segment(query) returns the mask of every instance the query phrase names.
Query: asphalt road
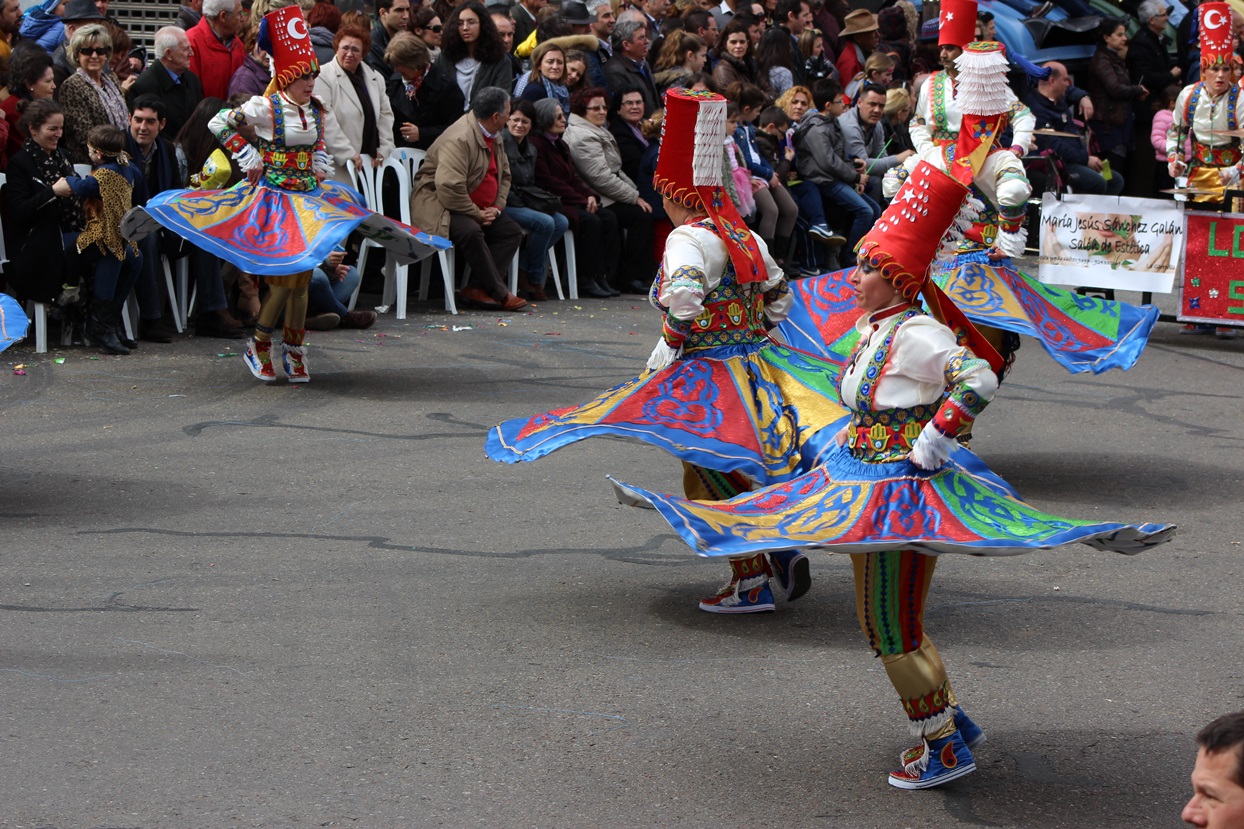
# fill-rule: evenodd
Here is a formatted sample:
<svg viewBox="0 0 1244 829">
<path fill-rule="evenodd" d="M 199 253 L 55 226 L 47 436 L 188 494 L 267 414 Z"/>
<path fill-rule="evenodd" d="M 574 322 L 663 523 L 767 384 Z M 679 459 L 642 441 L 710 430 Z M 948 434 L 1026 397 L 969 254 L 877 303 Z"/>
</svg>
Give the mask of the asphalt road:
<svg viewBox="0 0 1244 829">
<path fill-rule="evenodd" d="M 1175 541 L 1136 558 L 1072 547 L 1004 560 L 946 556 L 939 565 L 927 621 L 966 708 L 989 735 L 975 775 L 938 791 L 898 792 L 884 778 L 909 740 L 896 696 L 856 627 L 847 558 L 815 557 L 813 592 L 773 614 L 728 619 L 699 612 L 694 603 L 724 580 L 725 564 L 694 558 L 652 512 L 618 507 L 603 476 L 676 490 L 679 466 L 657 450 L 616 441 L 587 441 L 531 465 L 499 466 L 482 454 L 484 430 L 497 421 L 583 401 L 640 370 L 658 332 L 656 313 L 634 298 L 545 304 L 532 315 L 446 314 L 419 304 L 404 323 L 387 314 L 372 331 L 312 334 L 310 385 L 259 385 L 234 355 L 240 343 L 196 338 L 113 358 L 74 348 L 41 355 L 16 347 L 0 357 L 26 374 L 0 373 L 0 539 L 0 827 L 1175 827 L 1188 793 L 1196 730 L 1219 713 L 1244 708 L 1242 661 L 1244 342 L 1185 336 L 1161 323 L 1140 363 L 1128 373 L 1071 377 L 1027 341 L 1014 373 L 976 428 L 975 450 L 1038 507 L 1067 516 L 1179 523 Z"/>
</svg>

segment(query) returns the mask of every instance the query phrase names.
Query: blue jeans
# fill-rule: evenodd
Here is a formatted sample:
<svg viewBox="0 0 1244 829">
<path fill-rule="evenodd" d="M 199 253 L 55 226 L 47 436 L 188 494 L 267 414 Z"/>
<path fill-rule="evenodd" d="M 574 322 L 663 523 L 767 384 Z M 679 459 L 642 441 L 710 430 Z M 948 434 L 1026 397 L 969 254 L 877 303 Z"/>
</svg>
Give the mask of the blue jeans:
<svg viewBox="0 0 1244 829">
<path fill-rule="evenodd" d="M 504 214 L 514 220 L 528 235 L 519 253 L 519 267 L 526 272 L 529 284 L 535 287 L 542 287 L 546 279 L 548 251 L 565 233 L 569 225 L 568 218 L 560 213 L 551 215 L 532 209 L 506 206 Z"/>
<path fill-rule="evenodd" d="M 836 204 L 847 213 L 851 223 L 847 236 L 846 250 L 853 251 L 857 243 L 868 231 L 881 215 L 881 210 L 878 204 L 866 195 L 858 194 L 853 186 L 840 181 L 818 184 L 823 202 Z"/>
<path fill-rule="evenodd" d="M 344 279 L 337 281 L 331 280 L 325 271 L 318 267 L 313 270 L 308 295 L 308 315 L 313 315 L 332 312 L 344 317 L 348 312 L 348 304 L 361 280 L 361 273 L 351 265 Z"/>
<path fill-rule="evenodd" d="M 793 184 L 788 184 L 787 189 L 798 208 L 800 218 L 804 219 L 809 226 L 827 223 L 820 194 L 816 186 L 809 181 L 800 181 Z"/>
<path fill-rule="evenodd" d="M 1117 196 L 1121 194 L 1125 185 L 1124 177 L 1113 170 L 1111 179 L 1107 181 L 1103 176 L 1086 165 L 1074 164 L 1065 164 L 1067 182 L 1076 193 Z"/>
</svg>

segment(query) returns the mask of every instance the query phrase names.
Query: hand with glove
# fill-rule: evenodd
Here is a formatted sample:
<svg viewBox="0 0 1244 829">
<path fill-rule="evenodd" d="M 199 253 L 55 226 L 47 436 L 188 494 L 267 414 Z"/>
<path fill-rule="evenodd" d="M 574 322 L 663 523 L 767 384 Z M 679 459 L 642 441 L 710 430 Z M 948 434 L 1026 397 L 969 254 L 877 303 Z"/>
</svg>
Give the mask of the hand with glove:
<svg viewBox="0 0 1244 829">
<path fill-rule="evenodd" d="M 663 339 L 661 339 L 650 355 L 646 365 L 647 369 L 653 371 L 658 371 L 667 367 L 680 357 L 682 353 L 681 346 L 677 348 L 672 347 Z"/>
<path fill-rule="evenodd" d="M 957 441 L 951 437 L 947 437 L 930 422 L 922 430 L 915 442 L 909 455 L 909 460 L 914 464 L 922 469 L 931 471 L 940 468 L 946 461 L 957 445 Z"/>
</svg>

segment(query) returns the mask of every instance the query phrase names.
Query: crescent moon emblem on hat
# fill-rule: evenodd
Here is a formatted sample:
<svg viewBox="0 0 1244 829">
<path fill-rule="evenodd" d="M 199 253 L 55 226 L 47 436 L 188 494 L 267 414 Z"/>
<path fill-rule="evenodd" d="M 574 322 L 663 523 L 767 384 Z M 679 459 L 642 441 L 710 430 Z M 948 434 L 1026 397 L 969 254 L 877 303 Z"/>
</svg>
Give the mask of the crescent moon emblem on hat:
<svg viewBox="0 0 1244 829">
<path fill-rule="evenodd" d="M 295 40 L 306 39 L 308 36 L 308 31 L 306 27 L 305 21 L 302 16 L 297 16 L 290 19 L 287 25 L 287 31 L 290 37 Z"/>
<path fill-rule="evenodd" d="M 1226 19 L 1220 10 L 1214 9 L 1206 13 L 1205 18 L 1205 25 L 1207 29 L 1215 29 L 1220 28 L 1225 25 Z"/>
</svg>

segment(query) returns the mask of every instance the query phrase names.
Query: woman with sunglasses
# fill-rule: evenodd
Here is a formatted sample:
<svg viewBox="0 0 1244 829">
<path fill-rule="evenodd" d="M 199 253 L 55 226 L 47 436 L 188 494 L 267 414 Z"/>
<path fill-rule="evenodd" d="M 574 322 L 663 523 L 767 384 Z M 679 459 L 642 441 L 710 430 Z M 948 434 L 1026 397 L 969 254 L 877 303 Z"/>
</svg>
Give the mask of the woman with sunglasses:
<svg viewBox="0 0 1244 829">
<path fill-rule="evenodd" d="M 410 27 L 411 31 L 427 48 L 431 61 L 435 61 L 440 55 L 443 35 L 443 27 L 441 19 L 431 4 L 420 8 L 412 17 Z"/>
<path fill-rule="evenodd" d="M 109 68 L 109 63 L 112 56 L 112 43 L 105 26 L 93 24 L 79 28 L 71 38 L 67 51 L 70 61 L 77 66 L 76 72 L 67 78 L 60 90 L 59 99 L 65 114 L 65 130 L 62 148 L 74 164 L 89 164 L 86 137 L 92 127 L 109 124 L 125 131 L 128 127 L 128 112 L 122 92 Z"/>
</svg>

